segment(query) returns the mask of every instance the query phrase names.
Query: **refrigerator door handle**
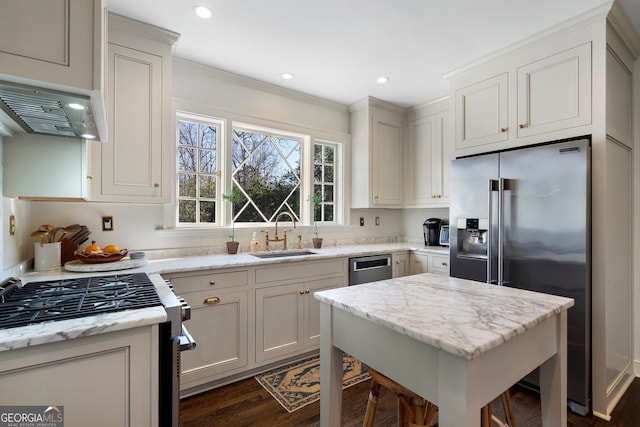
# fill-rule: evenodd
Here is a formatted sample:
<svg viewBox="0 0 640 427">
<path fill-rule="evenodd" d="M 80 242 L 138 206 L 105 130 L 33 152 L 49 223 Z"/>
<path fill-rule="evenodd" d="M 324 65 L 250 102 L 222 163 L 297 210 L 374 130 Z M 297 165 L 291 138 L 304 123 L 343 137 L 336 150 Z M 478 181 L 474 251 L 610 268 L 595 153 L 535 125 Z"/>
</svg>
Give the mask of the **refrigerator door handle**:
<svg viewBox="0 0 640 427">
<path fill-rule="evenodd" d="M 487 283 L 490 284 L 492 283 L 492 243 L 492 229 L 493 207 L 493 192 L 499 191 L 499 184 L 498 180 L 490 179 L 488 181 L 488 214 L 487 237 Z"/>
<path fill-rule="evenodd" d="M 504 264 L 503 260 L 504 254 L 504 205 L 505 179 L 500 177 L 498 187 L 499 198 L 498 205 L 498 245 L 497 252 L 498 250 L 497 267 L 497 284 L 501 287 L 504 283 Z"/>
</svg>

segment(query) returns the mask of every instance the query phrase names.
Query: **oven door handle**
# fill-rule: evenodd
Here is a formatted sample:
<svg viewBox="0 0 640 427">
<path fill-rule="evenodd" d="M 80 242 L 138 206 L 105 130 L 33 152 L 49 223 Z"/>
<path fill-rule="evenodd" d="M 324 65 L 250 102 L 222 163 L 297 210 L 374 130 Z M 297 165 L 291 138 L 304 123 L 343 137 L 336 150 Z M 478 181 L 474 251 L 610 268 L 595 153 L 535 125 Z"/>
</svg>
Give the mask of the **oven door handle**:
<svg viewBox="0 0 640 427">
<path fill-rule="evenodd" d="M 183 351 L 192 350 L 196 348 L 196 342 L 188 331 L 184 325 L 182 327 L 182 335 L 178 337 L 179 341 L 180 351 Z"/>
</svg>

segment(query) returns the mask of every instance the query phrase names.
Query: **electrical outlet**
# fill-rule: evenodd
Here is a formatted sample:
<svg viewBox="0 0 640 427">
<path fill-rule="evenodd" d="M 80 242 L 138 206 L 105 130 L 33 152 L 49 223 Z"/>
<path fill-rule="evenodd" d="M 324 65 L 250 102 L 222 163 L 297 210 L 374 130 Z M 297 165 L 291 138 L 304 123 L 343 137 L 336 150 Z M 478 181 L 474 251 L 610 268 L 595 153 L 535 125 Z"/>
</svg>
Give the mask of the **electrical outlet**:
<svg viewBox="0 0 640 427">
<path fill-rule="evenodd" d="M 380 225 L 380 218 L 381 217 L 377 216 L 375 218 L 375 225 L 378 226 Z"/>
<path fill-rule="evenodd" d="M 11 236 L 15 236 L 15 217 L 14 215 L 10 215 L 9 218 L 9 235 Z"/>
<path fill-rule="evenodd" d="M 111 216 L 103 216 L 102 219 L 102 231 L 113 231 L 114 227 L 113 221 L 113 217 Z"/>
<path fill-rule="evenodd" d="M 360 217 L 360 226 L 364 226 L 364 217 Z"/>
</svg>

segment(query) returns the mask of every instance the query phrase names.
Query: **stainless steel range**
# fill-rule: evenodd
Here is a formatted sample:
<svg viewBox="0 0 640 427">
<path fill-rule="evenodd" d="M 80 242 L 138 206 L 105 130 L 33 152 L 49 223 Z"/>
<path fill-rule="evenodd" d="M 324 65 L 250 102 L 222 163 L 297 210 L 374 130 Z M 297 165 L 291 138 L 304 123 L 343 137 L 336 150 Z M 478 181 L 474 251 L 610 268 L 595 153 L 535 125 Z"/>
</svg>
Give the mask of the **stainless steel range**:
<svg viewBox="0 0 640 427">
<path fill-rule="evenodd" d="M 20 287 L 19 281 L 13 279 L 0 290 L 3 300 L 0 306 L 0 328 L 7 328 L 25 326 L 31 324 L 78 318 L 106 313 L 157 306 L 162 304 L 154 285 L 145 273 L 90 277 L 82 277 L 52 281 L 32 282 Z"/>
<path fill-rule="evenodd" d="M 180 359 L 180 352 L 194 348 L 196 344 L 182 323 L 190 318 L 190 308 L 183 299 L 175 295 L 171 284 L 156 274 L 150 276 L 145 273 L 129 273 L 101 276 L 84 276 L 38 282 L 30 282 L 22 286 L 20 280 L 9 279 L 0 284 L 0 329 L 7 329 L 48 322 L 54 322 L 128 310 L 141 309 L 163 305 L 168 320 L 160 325 L 159 354 L 159 419 L 162 426 L 178 426 Z"/>
</svg>

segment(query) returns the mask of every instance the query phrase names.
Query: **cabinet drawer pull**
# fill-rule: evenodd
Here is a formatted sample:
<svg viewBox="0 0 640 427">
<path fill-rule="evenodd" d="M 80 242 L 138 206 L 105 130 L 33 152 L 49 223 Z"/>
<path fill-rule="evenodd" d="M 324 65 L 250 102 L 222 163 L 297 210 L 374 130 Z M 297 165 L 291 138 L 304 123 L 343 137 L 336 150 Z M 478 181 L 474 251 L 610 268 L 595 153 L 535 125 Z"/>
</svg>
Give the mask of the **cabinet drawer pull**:
<svg viewBox="0 0 640 427">
<path fill-rule="evenodd" d="M 218 297 L 209 297 L 205 299 L 203 303 L 206 304 L 216 304 L 220 302 L 220 298 Z"/>
<path fill-rule="evenodd" d="M 212 279 L 212 280 L 209 281 L 209 284 L 212 286 L 216 284 L 216 281 Z"/>
</svg>

